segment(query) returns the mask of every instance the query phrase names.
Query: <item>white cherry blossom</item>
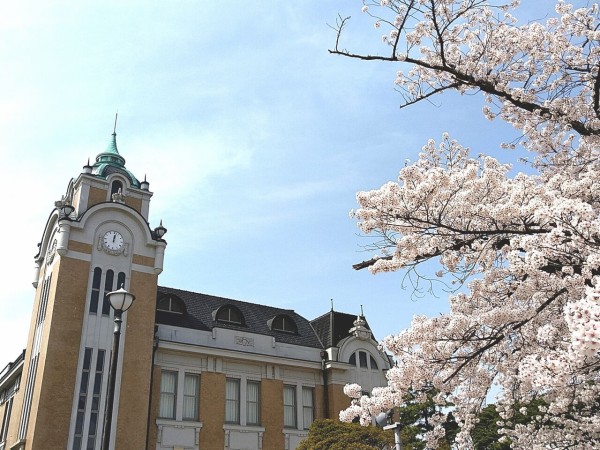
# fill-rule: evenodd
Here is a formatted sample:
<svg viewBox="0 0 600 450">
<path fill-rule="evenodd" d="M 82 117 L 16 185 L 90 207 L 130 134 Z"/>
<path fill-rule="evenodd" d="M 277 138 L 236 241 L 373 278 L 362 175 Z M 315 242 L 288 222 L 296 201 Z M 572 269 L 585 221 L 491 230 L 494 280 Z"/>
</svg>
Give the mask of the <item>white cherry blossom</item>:
<svg viewBox="0 0 600 450">
<path fill-rule="evenodd" d="M 600 9 L 596 3 L 558 1 L 553 10 L 541 11 L 547 4 L 539 3 L 541 21 L 522 23 L 517 19 L 519 2 L 460 0 L 392 0 L 364 2 L 368 16 L 385 32 L 379 54 L 360 55 L 337 47 L 330 52 L 359 59 L 387 61 L 399 65 L 389 75 L 403 96 L 403 108 L 448 90 L 483 94 L 485 118 L 506 121 L 522 134 L 518 143 L 531 153 L 531 172 L 511 175 L 510 166 L 486 155 L 475 156 L 446 132 L 438 142 L 431 140 L 424 145 L 417 161 L 401 168 L 397 181 L 357 194 L 358 208 L 351 213 L 363 233 L 376 235 L 376 256 L 355 266 L 376 273 L 412 269 L 431 260 L 440 266 L 434 276 L 455 281 L 457 290 L 449 299 L 450 313 L 434 317 L 414 316 L 411 327 L 383 340 L 382 347 L 395 357 L 395 366 L 387 372 L 388 387 L 373 390 L 371 397 L 361 396 L 359 386 L 348 387 L 353 406 L 340 414 L 341 420 L 366 419 L 394 405 L 402 405 L 404 394 L 437 389 L 436 403 L 455 405 L 454 415 L 462 430 L 456 438 L 457 448 L 472 448 L 470 432 L 491 390 L 500 387 L 497 409 L 502 418 L 502 435 L 518 449 L 600 448 L 600 50 Z M 546 402 L 525 426 L 512 420 L 519 407 L 537 397 Z M 431 448 L 444 432 L 440 416 L 433 431 L 423 437 Z M 342 39 L 346 18 L 338 22 L 338 45 Z M 515 142 L 503 146 L 514 149 Z"/>
</svg>

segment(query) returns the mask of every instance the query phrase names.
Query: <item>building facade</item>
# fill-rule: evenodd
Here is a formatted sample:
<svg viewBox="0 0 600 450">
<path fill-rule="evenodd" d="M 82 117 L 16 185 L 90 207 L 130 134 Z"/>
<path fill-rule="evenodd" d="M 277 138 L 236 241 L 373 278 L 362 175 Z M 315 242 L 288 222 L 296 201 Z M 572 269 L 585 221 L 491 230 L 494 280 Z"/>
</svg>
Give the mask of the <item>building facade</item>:
<svg viewBox="0 0 600 450">
<path fill-rule="evenodd" d="M 137 297 L 131 309 L 124 313 L 118 358 L 110 446 L 117 450 L 294 449 L 307 434 L 308 427 L 315 418 L 335 418 L 349 403 L 342 390 L 346 383 L 358 382 L 366 389 L 385 384 L 384 372 L 391 366 L 388 357 L 380 352 L 364 317 L 333 311 L 311 321 L 289 310 L 159 286 L 157 277 L 162 271 L 166 243 L 162 224 L 154 229 L 147 223 L 151 196 L 147 180 L 139 181 L 126 167 L 113 134 L 108 147 L 71 182 L 61 200 L 56 202 L 42 234 L 33 283 L 36 289 L 29 336 L 25 351 L 0 373 L 0 450 L 99 450 L 101 446 L 115 316 L 106 294 L 122 287 Z"/>
</svg>

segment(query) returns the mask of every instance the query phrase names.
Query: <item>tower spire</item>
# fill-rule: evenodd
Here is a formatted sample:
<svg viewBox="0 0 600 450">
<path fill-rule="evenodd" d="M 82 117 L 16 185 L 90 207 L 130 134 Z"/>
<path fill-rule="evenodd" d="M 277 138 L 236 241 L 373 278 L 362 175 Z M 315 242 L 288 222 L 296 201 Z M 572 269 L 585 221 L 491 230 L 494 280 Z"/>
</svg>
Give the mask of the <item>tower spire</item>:
<svg viewBox="0 0 600 450">
<path fill-rule="evenodd" d="M 115 116 L 113 130 L 109 143 L 104 153 L 105 154 L 109 154 L 118 155 L 118 157 L 122 159 L 122 158 L 119 154 L 116 141 L 116 130 L 118 118 L 118 110 L 115 114 Z M 123 161 L 119 164 L 124 166 L 125 163 L 124 158 Z"/>
<path fill-rule="evenodd" d="M 117 112 L 115 114 L 115 125 L 113 129 L 113 134 L 116 135 L 117 133 L 117 119 L 119 116 L 119 112 L 117 109 Z"/>
<path fill-rule="evenodd" d="M 118 109 L 117 112 L 115 114 L 115 118 L 113 131 L 113 135 L 116 135 L 116 130 L 118 115 Z"/>
</svg>

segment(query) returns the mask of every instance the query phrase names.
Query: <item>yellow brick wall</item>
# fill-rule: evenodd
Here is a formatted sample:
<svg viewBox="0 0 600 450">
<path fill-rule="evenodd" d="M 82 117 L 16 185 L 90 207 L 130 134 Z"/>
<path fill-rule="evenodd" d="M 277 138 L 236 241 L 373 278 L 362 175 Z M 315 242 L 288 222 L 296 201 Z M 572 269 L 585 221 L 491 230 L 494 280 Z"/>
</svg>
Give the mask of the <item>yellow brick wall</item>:
<svg viewBox="0 0 600 450">
<path fill-rule="evenodd" d="M 62 257 L 54 271 L 48 303 L 36 382 L 27 436 L 27 449 L 40 450 L 66 448 L 67 444 L 76 375 L 89 270 L 89 262 Z M 21 390 L 25 390 L 26 378 L 22 378 L 23 386 Z M 57 291 L 61 294 L 54 296 Z"/>
<path fill-rule="evenodd" d="M 68 250 L 70 250 L 82 253 L 91 254 L 92 252 L 93 247 L 91 244 L 70 240 L 68 244 Z"/>
<path fill-rule="evenodd" d="M 342 385 L 331 384 L 328 386 L 329 394 L 329 408 L 330 418 L 335 420 L 339 420 L 339 412 L 344 409 L 350 406 L 350 401 L 349 397 L 344 394 Z"/>
<path fill-rule="evenodd" d="M 157 283 L 157 275 L 132 271 L 129 291 L 136 296 L 135 302 L 127 313 L 127 319 L 120 392 L 122 397 L 119 402 L 116 449 L 141 449 L 145 447 L 149 400 L 152 350 Z"/>
<path fill-rule="evenodd" d="M 108 201 L 111 199 L 107 199 L 107 191 L 108 187 L 105 189 L 94 187 L 90 187 L 88 198 L 88 209 L 94 205 Z M 141 213 L 142 203 L 142 199 L 128 196 L 125 196 L 125 204 L 131 207 L 137 211 Z"/>
<path fill-rule="evenodd" d="M 107 201 L 107 191 L 108 190 L 94 187 L 90 187 L 88 198 L 88 203 L 87 207 L 88 209 L 97 204 Z"/>
<path fill-rule="evenodd" d="M 150 267 L 154 267 L 155 258 L 134 254 L 132 258 L 133 265 L 134 264 L 136 264 L 145 266 Z"/>
<path fill-rule="evenodd" d="M 141 209 L 142 201 L 140 198 L 135 198 L 127 196 L 125 198 L 125 204 L 131 207 L 137 211 L 141 213 Z"/>
<path fill-rule="evenodd" d="M 225 418 L 225 375 L 222 373 L 206 372 L 202 372 L 200 384 L 200 420 L 203 424 L 200 434 L 200 448 L 211 450 L 224 448 L 224 434 L 223 425 Z M 262 447 L 267 450 L 267 447 Z M 284 447 L 280 447 L 280 450 Z"/>
<path fill-rule="evenodd" d="M 283 382 L 279 380 L 262 379 L 261 384 L 261 423 L 265 430 L 263 437 L 263 450 L 280 450 L 284 448 L 283 421 Z"/>
<path fill-rule="evenodd" d="M 327 418 L 325 417 L 324 398 L 324 387 L 319 385 L 315 387 L 314 396 L 315 396 L 314 401 L 314 420 Z"/>
<path fill-rule="evenodd" d="M 156 447 L 157 433 L 156 419 L 157 419 L 160 400 L 161 369 L 157 365 L 153 369 L 153 381 L 151 389 L 152 389 L 151 409 L 149 425 L 149 432 L 148 449 L 153 449 Z"/>
</svg>

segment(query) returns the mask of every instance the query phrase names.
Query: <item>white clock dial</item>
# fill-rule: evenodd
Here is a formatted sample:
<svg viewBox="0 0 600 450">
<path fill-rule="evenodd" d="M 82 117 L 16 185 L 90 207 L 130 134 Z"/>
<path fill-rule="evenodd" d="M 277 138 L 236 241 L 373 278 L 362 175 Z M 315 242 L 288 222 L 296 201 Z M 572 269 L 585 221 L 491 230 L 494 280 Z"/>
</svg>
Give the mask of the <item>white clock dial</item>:
<svg viewBox="0 0 600 450">
<path fill-rule="evenodd" d="M 109 250 L 115 251 L 119 250 L 123 247 L 124 243 L 123 236 L 119 232 L 115 231 L 109 231 L 104 234 L 103 241 L 103 246 Z"/>
</svg>

